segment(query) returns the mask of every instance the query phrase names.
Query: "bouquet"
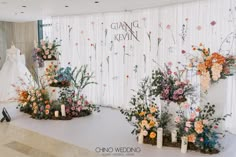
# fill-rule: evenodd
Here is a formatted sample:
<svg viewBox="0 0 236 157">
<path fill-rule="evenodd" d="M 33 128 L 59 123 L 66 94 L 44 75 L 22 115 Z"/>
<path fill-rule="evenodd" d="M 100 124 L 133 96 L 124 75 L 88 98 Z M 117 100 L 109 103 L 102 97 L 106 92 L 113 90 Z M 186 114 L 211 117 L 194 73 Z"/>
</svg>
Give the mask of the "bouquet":
<svg viewBox="0 0 236 157">
<path fill-rule="evenodd" d="M 92 103 L 88 101 L 86 96 L 82 95 L 81 95 L 77 98 L 75 93 L 76 93 L 75 91 L 68 88 L 63 88 L 60 92 L 59 100 L 58 100 L 60 104 L 64 104 L 66 109 L 66 115 L 73 117 L 80 117 L 89 115 L 93 112 L 91 111 L 96 111 L 100 112 L 100 111 L 99 107 L 98 107 Z"/>
<path fill-rule="evenodd" d="M 229 76 L 233 75 L 232 68 L 233 66 L 234 68 L 236 64 L 236 57 L 228 55 L 224 56 L 221 54 L 217 52 L 211 53 L 209 48 L 204 47 L 204 45 L 200 43 L 201 44 L 197 47 L 198 46 L 193 46 L 193 50 L 196 51 L 198 51 L 202 54 L 200 55 L 202 56 L 193 58 L 190 60 L 190 64 L 191 68 L 194 64 L 197 68 L 197 74 L 200 75 L 201 85 L 203 91 L 206 92 L 209 88 L 211 83 L 217 82 L 218 80 L 227 78 Z"/>
<path fill-rule="evenodd" d="M 194 90 L 193 86 L 192 86 L 188 80 L 182 80 L 183 72 L 184 74 L 185 70 L 179 70 L 177 67 L 177 72 L 174 72 L 174 74 L 171 70 L 171 64 L 167 65 L 165 63 L 165 69 L 163 70 L 160 69 L 153 71 L 152 76 L 152 80 L 151 87 L 152 85 L 151 93 L 156 96 L 160 96 L 160 99 L 169 102 L 174 102 L 180 104 L 183 102 L 185 102 L 187 100 L 187 96 L 192 94 Z"/>
<path fill-rule="evenodd" d="M 188 142 L 193 144 L 199 150 L 204 153 L 217 153 L 219 152 L 218 148 L 220 148 L 219 138 L 224 134 L 222 133 L 221 133 L 217 130 L 219 125 L 222 120 L 223 122 L 228 115 L 226 115 L 222 117 L 213 117 L 215 112 L 215 105 L 210 105 L 212 104 L 208 103 L 202 109 L 198 108 L 195 109 L 191 114 L 189 118 L 185 117 L 182 111 L 178 113 L 182 113 L 175 119 L 177 130 L 178 128 L 178 134 L 179 138 L 183 136 L 187 136 L 188 138 Z"/>
<path fill-rule="evenodd" d="M 45 40 L 41 40 L 40 43 L 37 47 L 35 51 L 35 52 L 37 55 L 37 57 L 43 60 L 57 60 L 58 55 L 60 55 L 60 54 L 57 50 L 57 49 L 60 45 L 59 41 L 57 39 L 52 42 L 51 42 L 47 39 Z"/>
<path fill-rule="evenodd" d="M 166 111 L 162 111 L 162 115 L 160 118 L 160 112 L 156 103 L 154 103 L 155 99 L 153 99 L 151 95 L 147 95 L 150 90 L 149 79 L 145 78 L 141 84 L 141 89 L 138 90 L 137 94 L 133 96 L 130 102 L 132 106 L 129 110 L 123 109 L 120 110 L 123 115 L 125 115 L 126 119 L 134 128 L 132 132 L 131 133 L 136 135 L 140 133 L 142 133 L 144 137 L 144 143 L 146 143 L 154 145 L 156 144 L 157 132 L 157 128 L 161 126 L 164 130 L 167 128 L 167 124 L 170 120 L 170 116 L 172 116 Z M 161 119 L 164 118 L 166 119 Z"/>
</svg>

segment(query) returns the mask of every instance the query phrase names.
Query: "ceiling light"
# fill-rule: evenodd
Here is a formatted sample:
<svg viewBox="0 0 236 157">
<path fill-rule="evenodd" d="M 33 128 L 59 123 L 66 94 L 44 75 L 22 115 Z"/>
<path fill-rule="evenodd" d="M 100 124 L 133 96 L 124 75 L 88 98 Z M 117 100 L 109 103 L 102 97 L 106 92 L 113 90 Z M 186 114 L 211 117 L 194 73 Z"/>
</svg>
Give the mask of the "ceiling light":
<svg viewBox="0 0 236 157">
<path fill-rule="evenodd" d="M 26 8 L 28 6 L 23 6 L 21 7 Z"/>
<path fill-rule="evenodd" d="M 96 4 L 97 4 L 100 2 L 98 1 L 93 2 Z"/>
<path fill-rule="evenodd" d="M 66 7 L 70 7 L 66 5 L 65 7 L 68 8 Z"/>
<path fill-rule="evenodd" d="M 22 15 L 24 12 L 21 12 Z"/>
</svg>

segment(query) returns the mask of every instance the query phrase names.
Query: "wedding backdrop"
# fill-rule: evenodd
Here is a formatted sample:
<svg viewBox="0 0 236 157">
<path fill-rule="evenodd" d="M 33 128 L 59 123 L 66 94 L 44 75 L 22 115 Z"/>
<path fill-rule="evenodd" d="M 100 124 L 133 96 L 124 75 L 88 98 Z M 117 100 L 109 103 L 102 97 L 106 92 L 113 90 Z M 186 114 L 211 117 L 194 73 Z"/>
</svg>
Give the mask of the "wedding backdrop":
<svg viewBox="0 0 236 157">
<path fill-rule="evenodd" d="M 37 17 L 30 20 L 42 19 L 41 13 L 45 12 L 44 20 L 19 23 L 15 20 L 26 20 L 31 13 L 27 7 L 32 8 L 48 2 L 27 2 L 15 4 L 23 10 L 20 15 L 16 13 L 13 22 L 0 22 L 0 77 L 1 81 L 0 96 L 0 103 L 3 109 L 1 122 L 7 121 L 28 129 L 81 146 L 98 154 L 122 156 L 127 155 L 149 156 L 158 154 L 172 157 L 176 150 L 168 148 L 173 147 L 184 153 L 190 151 L 188 156 L 193 156 L 197 153 L 212 154 L 219 156 L 235 155 L 234 145 L 236 136 L 236 13 L 236 0 L 188 0 L 184 1 L 172 0 L 168 3 L 164 0 L 157 2 L 154 8 L 139 9 L 135 1 L 132 7 L 129 3 L 125 4 L 131 9 L 120 12 L 105 12 L 112 4 L 96 1 L 89 4 L 82 2 L 86 6 L 95 5 L 101 7 L 104 13 L 83 14 L 75 11 L 76 15 L 72 14 L 75 10 L 81 1 L 71 1 L 67 4 L 62 0 L 56 0 L 60 9 L 60 15 L 55 8 L 47 7 L 37 13 Z M 8 1 L 0 4 L 7 5 Z M 53 10 L 46 15 L 46 11 Z M 88 139 L 94 143 L 87 143 Z M 94 10 L 88 7 L 87 11 Z M 152 2 L 145 1 L 148 5 Z M 113 0 L 113 4 L 118 2 Z"/>
<path fill-rule="evenodd" d="M 69 63 L 73 66 L 88 64 L 90 70 L 95 72 L 96 82 L 99 84 L 88 87 L 86 94 L 92 99 L 94 103 L 104 105 L 115 107 L 128 107 L 130 98 L 134 92 L 130 89 L 136 89 L 141 79 L 151 74 L 152 70 L 157 68 L 165 63 L 172 62 L 173 65 L 177 66 L 179 62 L 184 63 L 188 63 L 188 57 L 185 53 L 196 55 L 192 50 L 192 45 L 197 45 L 201 43 L 210 47 L 212 52 L 219 52 L 222 54 L 230 54 L 235 55 L 236 51 L 236 44 L 235 40 L 236 32 L 236 0 L 225 0 L 223 4 L 221 0 L 207 0 L 205 1 L 196 1 L 150 9 L 112 13 L 75 16 L 53 17 L 49 19 L 43 20 L 43 36 L 52 40 L 56 38 L 61 39 L 61 53 L 60 61 L 63 66 Z M 214 87 L 214 94 L 207 96 L 207 100 L 211 100 L 215 103 L 222 115 L 224 110 L 234 112 L 231 119 L 235 121 L 236 115 L 235 107 L 233 105 L 236 101 L 232 95 L 236 90 L 235 83 L 236 79 L 234 75 L 219 85 L 217 84 L 213 85 L 221 87 Z M 199 80 L 195 73 L 190 71 L 187 77 L 195 85 L 199 84 Z M 229 129 L 235 129 L 229 121 Z"/>
</svg>

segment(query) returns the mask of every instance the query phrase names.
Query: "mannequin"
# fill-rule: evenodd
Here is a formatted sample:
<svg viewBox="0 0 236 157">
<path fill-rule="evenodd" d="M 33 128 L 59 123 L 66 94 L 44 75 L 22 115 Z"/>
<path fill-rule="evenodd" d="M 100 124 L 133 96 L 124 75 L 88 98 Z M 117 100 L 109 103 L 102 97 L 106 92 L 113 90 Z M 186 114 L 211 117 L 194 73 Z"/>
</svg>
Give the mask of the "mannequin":
<svg viewBox="0 0 236 157">
<path fill-rule="evenodd" d="M 10 48 L 6 50 L 6 59 L 0 72 L 0 101 L 3 102 L 14 101 L 17 97 L 16 89 L 11 85 L 17 84 L 17 82 L 19 86 L 19 79 L 20 79 L 27 85 L 33 84 L 34 82 L 30 73 L 25 64 L 22 60 L 22 56 L 20 54 L 20 50 L 13 45 L 15 44 L 12 44 Z"/>
</svg>

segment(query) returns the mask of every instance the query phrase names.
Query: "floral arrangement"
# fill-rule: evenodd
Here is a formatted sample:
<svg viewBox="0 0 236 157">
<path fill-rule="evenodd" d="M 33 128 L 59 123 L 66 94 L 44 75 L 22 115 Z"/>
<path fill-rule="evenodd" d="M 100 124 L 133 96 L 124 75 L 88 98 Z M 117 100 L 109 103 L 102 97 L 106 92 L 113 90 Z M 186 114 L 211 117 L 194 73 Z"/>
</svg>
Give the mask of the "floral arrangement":
<svg viewBox="0 0 236 157">
<path fill-rule="evenodd" d="M 58 69 L 58 65 L 54 65 L 53 62 L 46 68 L 45 76 L 49 85 L 49 86 L 56 87 L 66 87 L 70 86 L 70 85 L 72 78 L 72 71 L 71 67 L 61 68 Z"/>
<path fill-rule="evenodd" d="M 152 72 L 152 80 L 151 87 L 152 85 L 151 93 L 156 96 L 160 96 L 160 99 L 164 100 L 168 102 L 174 102 L 179 104 L 186 101 L 187 100 L 187 96 L 192 94 L 194 90 L 193 86 L 192 86 L 188 80 L 182 80 L 182 77 L 185 71 L 186 70 L 180 70 L 177 66 L 177 72 L 172 72 L 171 69 L 171 64 L 170 62 L 167 66 L 165 63 L 165 69 L 163 70 L 159 69 Z"/>
<path fill-rule="evenodd" d="M 18 103 L 19 103 L 18 107 L 20 110 L 21 111 L 30 114 L 32 118 L 41 119 L 49 119 L 53 116 L 53 112 L 51 112 L 51 106 L 52 102 L 49 100 L 49 96 L 46 90 L 45 89 L 41 89 L 33 88 L 32 89 L 24 90 L 17 90 L 18 96 Z"/>
<path fill-rule="evenodd" d="M 158 108 L 157 104 L 154 103 L 155 99 L 151 98 L 151 96 L 147 94 L 150 90 L 149 79 L 145 78 L 141 84 L 141 89 L 138 90 L 137 94 L 133 96 L 130 102 L 131 106 L 133 107 L 128 110 L 122 109 L 120 110 L 123 115 L 125 115 L 126 119 L 134 128 L 132 132 L 132 134 L 138 135 L 141 131 L 144 136 L 144 143 L 152 144 L 152 145 L 156 144 L 157 134 L 157 127 L 161 127 L 166 130 L 167 124 L 170 120 L 170 116 L 171 116 L 168 112 L 164 111 L 162 111 L 162 118 L 160 118 L 160 112 Z"/>
<path fill-rule="evenodd" d="M 60 45 L 59 41 L 56 39 L 52 41 L 54 42 L 50 42 L 47 38 L 46 40 L 41 40 L 39 45 L 37 47 L 35 51 L 36 55 L 37 53 L 38 58 L 45 60 L 56 60 L 59 58 L 57 58 L 60 53 L 57 50 L 57 49 Z"/>
<path fill-rule="evenodd" d="M 68 88 L 64 88 L 60 91 L 59 102 L 60 104 L 64 104 L 66 109 L 66 115 L 70 116 L 71 117 L 80 117 L 89 115 L 93 112 L 91 111 L 96 111 L 100 112 L 100 111 L 99 107 L 98 107 L 87 100 L 87 97 L 82 95 L 77 98 L 74 90 L 72 90 Z"/>
<path fill-rule="evenodd" d="M 215 105 L 210 105 L 212 104 L 208 103 L 202 109 L 198 108 L 194 109 L 188 119 L 181 111 L 179 115 L 175 120 L 177 129 L 178 129 L 178 135 L 179 137 L 186 136 L 188 137 L 188 142 L 193 144 L 197 149 L 204 153 L 218 153 L 219 151 L 220 145 L 219 141 L 220 135 L 223 135 L 223 133 L 219 133 L 218 129 L 217 131 L 219 125 L 222 120 L 223 122 L 228 115 L 226 115 L 221 118 L 217 118 L 213 117 L 215 112 Z"/>
<path fill-rule="evenodd" d="M 199 45 L 200 46 L 193 46 L 193 50 L 198 51 L 201 53 L 201 57 L 196 57 L 190 60 L 190 62 L 189 66 L 191 67 L 194 65 L 196 65 L 197 69 L 197 74 L 200 75 L 201 83 L 202 90 L 205 92 L 209 89 L 210 83 L 216 82 L 220 79 L 224 79 L 228 77 L 226 76 L 230 76 L 234 74 L 231 72 L 231 68 L 234 66 L 235 66 L 236 61 L 236 57 L 228 55 L 224 56 L 221 54 L 217 52 L 212 53 L 210 52 L 210 48 L 206 48 L 201 42 Z"/>
</svg>

